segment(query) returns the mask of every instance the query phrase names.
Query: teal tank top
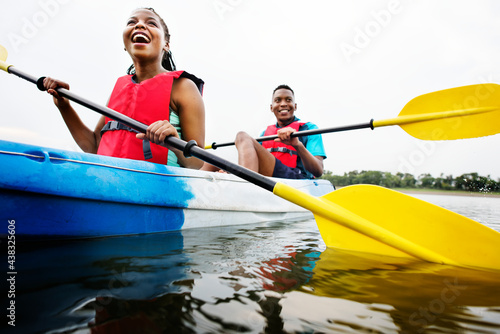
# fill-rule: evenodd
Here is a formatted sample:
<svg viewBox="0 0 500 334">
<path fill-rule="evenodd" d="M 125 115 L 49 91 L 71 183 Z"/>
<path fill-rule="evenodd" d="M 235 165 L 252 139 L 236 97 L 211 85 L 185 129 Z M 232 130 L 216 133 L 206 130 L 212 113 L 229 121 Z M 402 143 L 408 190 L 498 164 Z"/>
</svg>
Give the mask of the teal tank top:
<svg viewBox="0 0 500 334">
<path fill-rule="evenodd" d="M 172 108 L 170 108 L 170 112 L 169 121 L 174 128 L 176 129 L 180 137 L 182 138 L 181 128 L 180 125 L 180 121 L 178 115 L 174 112 Z M 168 150 L 168 160 L 167 165 L 170 166 L 181 167 L 178 162 L 177 156 L 175 154 L 172 150 Z"/>
</svg>

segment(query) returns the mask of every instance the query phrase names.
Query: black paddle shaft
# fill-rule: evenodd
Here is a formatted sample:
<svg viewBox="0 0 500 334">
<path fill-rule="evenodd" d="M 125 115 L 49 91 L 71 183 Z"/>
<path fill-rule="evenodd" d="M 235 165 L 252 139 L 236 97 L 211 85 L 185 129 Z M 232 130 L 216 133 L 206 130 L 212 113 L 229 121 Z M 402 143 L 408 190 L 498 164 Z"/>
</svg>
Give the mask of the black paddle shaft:
<svg viewBox="0 0 500 334">
<path fill-rule="evenodd" d="M 290 137 L 297 137 L 313 135 L 326 133 L 339 132 L 360 129 L 369 128 L 374 129 L 373 124 L 373 118 L 370 122 L 366 123 L 345 126 L 326 128 L 320 129 L 316 129 L 301 131 L 292 133 Z M 235 145 L 235 142 L 220 143 L 220 144 L 213 142 L 211 148 L 215 150 L 220 147 L 230 146 Z M 260 142 L 277 139 L 279 135 L 271 135 L 267 136 L 260 137 L 255 139 L 256 141 Z"/>
<path fill-rule="evenodd" d="M 184 156 L 188 157 L 193 156 L 199 159 L 231 173 L 243 179 L 272 192 L 276 182 L 262 175 L 243 167 L 225 160 L 210 153 L 199 147 L 194 140 L 186 142 L 176 137 L 170 136 L 165 139 L 165 142 L 176 149 L 183 151 Z M 57 88 L 56 91 L 62 96 L 66 98 L 125 125 L 142 133 L 146 133 L 148 125 L 140 122 L 109 108 L 87 100 L 74 94 L 68 90 L 63 88 Z M 43 84 L 44 77 L 36 78 L 22 71 L 10 66 L 7 71 L 13 74 L 37 85 L 38 89 L 45 91 Z"/>
</svg>

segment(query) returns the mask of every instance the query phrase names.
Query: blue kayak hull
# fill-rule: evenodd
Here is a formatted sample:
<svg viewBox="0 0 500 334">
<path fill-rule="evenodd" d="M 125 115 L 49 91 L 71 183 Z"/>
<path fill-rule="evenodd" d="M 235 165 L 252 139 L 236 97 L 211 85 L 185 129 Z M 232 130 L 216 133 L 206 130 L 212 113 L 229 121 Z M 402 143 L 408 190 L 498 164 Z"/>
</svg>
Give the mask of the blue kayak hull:
<svg viewBox="0 0 500 334">
<path fill-rule="evenodd" d="M 83 238 L 90 237 L 138 234 L 180 230 L 184 222 L 184 213 L 182 209 L 177 208 L 129 204 L 105 201 L 89 200 L 27 192 L 4 190 L 0 191 L 0 202 L 7 207 L 11 213 L 9 220 L 15 220 L 16 235 L 35 236 L 41 235 L 65 238 L 77 236 Z"/>
<path fill-rule="evenodd" d="M 287 219 L 294 220 L 312 218 L 311 213 L 233 175 L 207 172 L 167 166 L 141 161 L 122 159 L 34 146 L 0 140 L 0 187 L 1 219 L 15 221 L 16 235 L 29 237 L 82 238 L 162 232 L 184 229 L 275 221 Z M 316 196 L 326 194 L 334 189 L 326 180 L 287 180 L 286 182 Z"/>
</svg>

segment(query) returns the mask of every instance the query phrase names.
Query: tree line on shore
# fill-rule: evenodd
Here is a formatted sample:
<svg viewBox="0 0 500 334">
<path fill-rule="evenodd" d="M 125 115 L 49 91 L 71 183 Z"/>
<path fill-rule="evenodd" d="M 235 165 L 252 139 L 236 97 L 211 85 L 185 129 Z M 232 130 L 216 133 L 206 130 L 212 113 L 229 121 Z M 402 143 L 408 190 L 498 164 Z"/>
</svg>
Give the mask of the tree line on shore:
<svg viewBox="0 0 500 334">
<path fill-rule="evenodd" d="M 321 178 L 329 180 L 334 186 L 345 186 L 359 184 L 371 184 L 391 188 L 418 188 L 442 190 L 456 190 L 472 192 L 500 192 L 500 179 L 494 180 L 488 176 L 481 176 L 476 173 L 468 173 L 455 177 L 451 175 L 445 176 L 442 174 L 438 177 L 434 177 L 430 174 L 422 174 L 416 177 L 408 173 L 398 173 L 394 175 L 390 172 L 372 171 L 353 171 L 339 175 L 335 175 L 330 171 L 326 170 Z"/>
</svg>

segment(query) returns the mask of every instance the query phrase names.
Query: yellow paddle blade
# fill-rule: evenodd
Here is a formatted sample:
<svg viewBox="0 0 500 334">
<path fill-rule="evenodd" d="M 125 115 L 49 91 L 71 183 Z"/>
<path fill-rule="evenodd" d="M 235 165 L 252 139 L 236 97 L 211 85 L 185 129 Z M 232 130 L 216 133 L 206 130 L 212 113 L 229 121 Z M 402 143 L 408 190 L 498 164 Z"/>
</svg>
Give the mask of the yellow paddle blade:
<svg viewBox="0 0 500 334">
<path fill-rule="evenodd" d="M 0 44 L 0 69 L 1 69 L 7 72 L 8 66 L 5 62 L 7 60 L 8 54 L 7 49 Z"/>
<path fill-rule="evenodd" d="M 323 238 L 327 246 L 333 246 L 342 248 L 353 247 L 361 251 L 407 257 L 408 256 L 431 262 L 452 264 L 453 265 L 459 265 L 457 263 L 448 258 L 410 240 L 374 223 L 369 215 L 363 216 L 329 199 L 327 195 L 318 198 L 300 191 L 283 183 L 277 182 L 273 189 L 273 193 L 312 212 L 316 218 L 318 223 L 325 222 L 335 224 L 350 231 L 356 232 L 367 237 L 365 241 L 369 243 L 369 238 L 374 239 L 369 248 L 360 243 L 358 244 L 342 245 L 341 241 L 332 233 L 322 233 Z M 327 230 L 318 224 L 321 232 Z"/>
<path fill-rule="evenodd" d="M 4 48 L 1 44 L 0 46 L 0 60 L 5 61 L 6 61 L 6 60 L 8 56 L 8 52 L 5 47 Z"/>
<path fill-rule="evenodd" d="M 430 262 L 440 262 L 465 267 L 476 267 L 500 270 L 500 233 L 466 217 L 440 207 L 401 193 L 381 187 L 369 185 L 356 185 L 343 188 L 323 196 L 322 200 L 333 203 L 376 225 L 388 235 L 393 234 L 408 242 L 409 245 L 416 245 L 436 256 L 438 261 L 430 260 Z M 326 215 L 315 214 L 315 218 L 324 241 L 328 247 L 351 250 L 388 256 L 425 258 L 408 254 L 403 246 L 396 244 L 391 240 L 364 232 L 362 227 L 355 230 L 343 223 L 339 224 Z"/>
<path fill-rule="evenodd" d="M 493 135 L 500 132 L 500 89 L 500 85 L 494 84 L 480 84 L 449 89 L 426 94 L 415 98 L 408 103 L 397 117 L 401 119 L 412 116 L 421 115 L 425 117 L 419 122 L 402 124 L 401 128 L 409 134 L 417 138 L 425 140 L 450 140 L 472 138 Z"/>
</svg>

